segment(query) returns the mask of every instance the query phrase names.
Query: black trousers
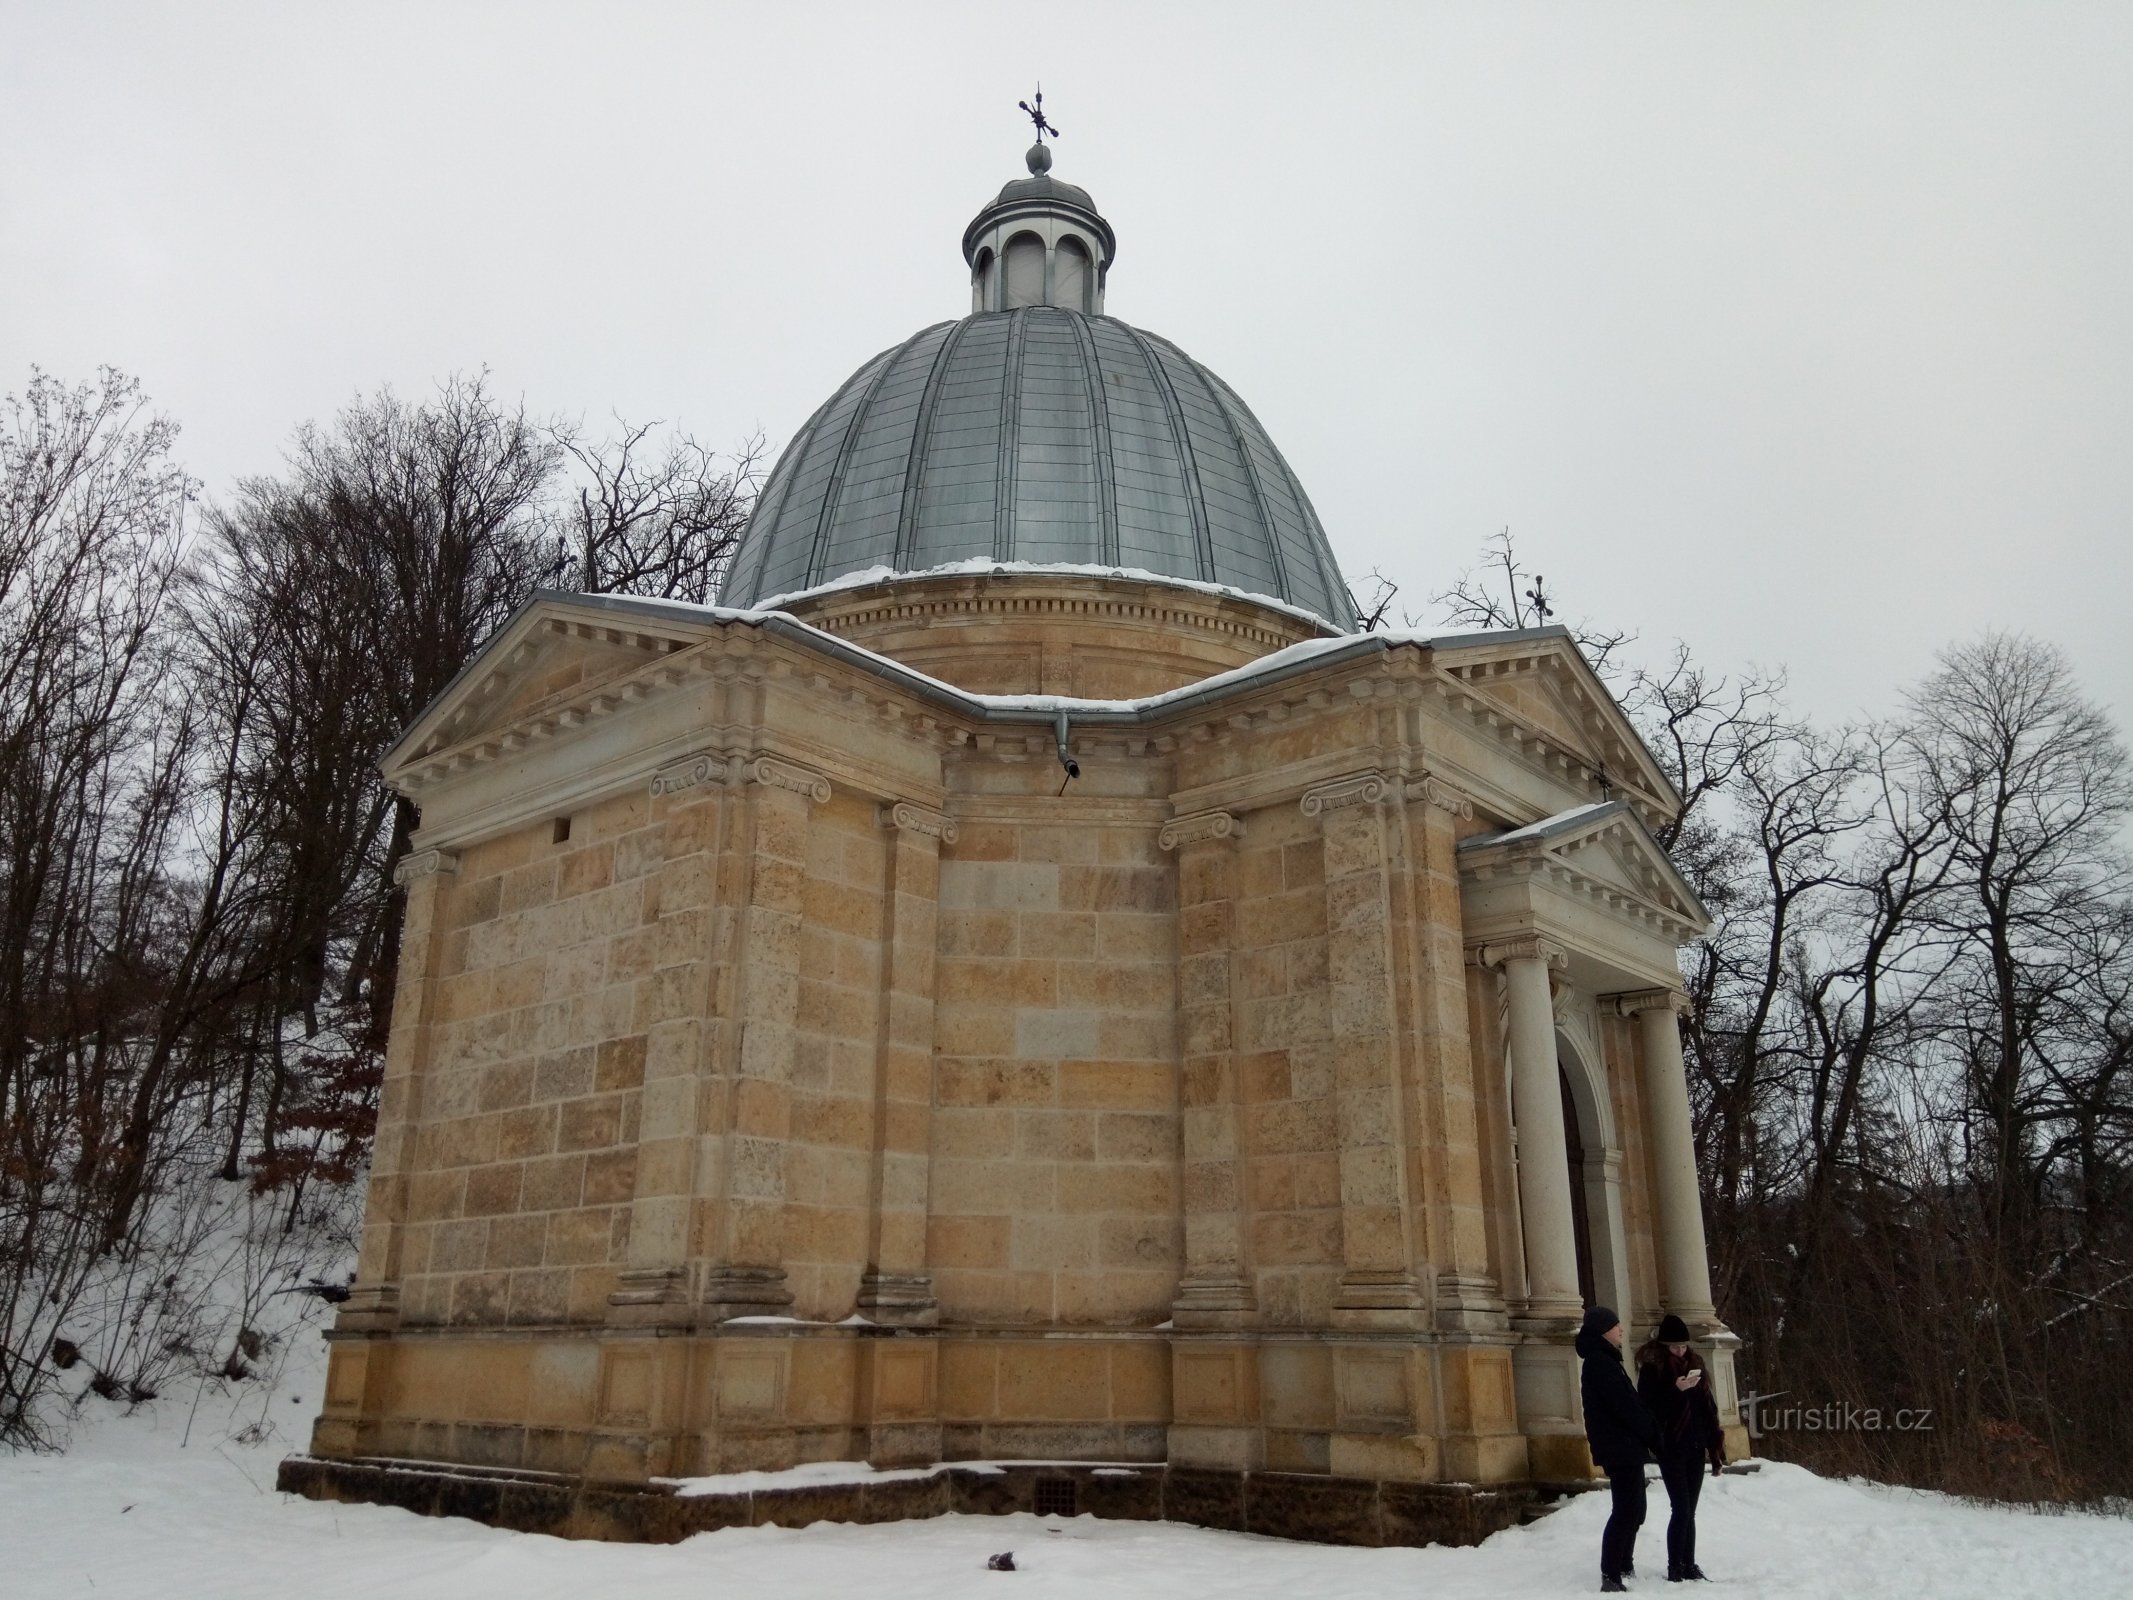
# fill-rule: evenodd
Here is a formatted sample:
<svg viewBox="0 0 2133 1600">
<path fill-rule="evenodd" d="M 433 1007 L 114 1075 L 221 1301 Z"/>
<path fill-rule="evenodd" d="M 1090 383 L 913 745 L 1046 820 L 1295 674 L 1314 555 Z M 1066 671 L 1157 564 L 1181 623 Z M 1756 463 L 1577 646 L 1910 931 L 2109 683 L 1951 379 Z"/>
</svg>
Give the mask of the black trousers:
<svg viewBox="0 0 2133 1600">
<path fill-rule="evenodd" d="M 1678 1572 L 1695 1564 L 1696 1527 L 1695 1518 L 1705 1467 L 1703 1458 L 1662 1455 L 1660 1463 L 1662 1476 L 1670 1501 L 1671 1513 L 1667 1531 L 1669 1572 Z"/>
<path fill-rule="evenodd" d="M 1607 1466 L 1613 1507 L 1603 1533 L 1601 1568 L 1603 1577 L 1621 1577 L 1633 1564 L 1635 1540 L 1646 1515 L 1646 1489 L 1643 1466 L 1639 1464 L 1618 1463 Z"/>
</svg>

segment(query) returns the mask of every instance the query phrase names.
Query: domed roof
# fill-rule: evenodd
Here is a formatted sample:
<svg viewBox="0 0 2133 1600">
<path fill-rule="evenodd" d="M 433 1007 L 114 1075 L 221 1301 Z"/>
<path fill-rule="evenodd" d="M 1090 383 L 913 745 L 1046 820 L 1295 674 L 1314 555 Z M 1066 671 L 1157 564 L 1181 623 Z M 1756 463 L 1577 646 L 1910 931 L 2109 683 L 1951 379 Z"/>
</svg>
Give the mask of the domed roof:
<svg viewBox="0 0 2133 1600">
<path fill-rule="evenodd" d="M 1102 313 L 1116 238 L 1087 191 L 1049 176 L 1053 157 L 1041 138 L 1026 155 L 1030 176 L 1009 182 L 965 230 L 962 255 L 971 269 L 972 316 L 927 327 L 866 363 L 829 398 L 787 447 L 760 496 L 722 587 L 722 602 L 743 607 L 880 567 L 909 574 L 969 561 L 1096 565 L 1217 584 L 1285 601 L 1347 631 L 1360 620 L 1308 497 L 1252 412 L 1230 387 L 1170 342 Z"/>
<path fill-rule="evenodd" d="M 723 604 L 744 606 L 876 567 L 917 572 L 969 559 L 1106 565 L 1219 584 L 1287 601 L 1346 631 L 1358 625 L 1353 603 L 1308 497 L 1256 418 L 1230 387 L 1172 343 L 1110 316 L 1088 316 L 1055 306 L 1029 306 L 932 325 L 866 363 L 814 415 L 786 449 L 761 496 L 722 590 Z"/>
</svg>

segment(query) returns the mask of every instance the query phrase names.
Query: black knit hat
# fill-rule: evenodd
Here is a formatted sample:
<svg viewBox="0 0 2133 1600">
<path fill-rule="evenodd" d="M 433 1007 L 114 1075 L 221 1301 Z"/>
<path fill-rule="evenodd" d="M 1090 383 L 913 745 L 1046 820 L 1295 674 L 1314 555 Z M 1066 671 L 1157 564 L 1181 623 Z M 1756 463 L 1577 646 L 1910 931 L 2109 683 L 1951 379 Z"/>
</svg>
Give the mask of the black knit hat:
<svg viewBox="0 0 2133 1600">
<path fill-rule="evenodd" d="M 1610 1329 L 1620 1324 L 1620 1318 L 1612 1309 L 1604 1305 L 1595 1304 L 1587 1309 L 1582 1322 L 1581 1333 L 1604 1334 Z"/>
<path fill-rule="evenodd" d="M 1669 1344 L 1690 1342 L 1691 1338 L 1690 1332 L 1683 1320 L 1677 1315 L 1670 1313 L 1661 1319 L 1654 1336 L 1658 1342 Z"/>
</svg>

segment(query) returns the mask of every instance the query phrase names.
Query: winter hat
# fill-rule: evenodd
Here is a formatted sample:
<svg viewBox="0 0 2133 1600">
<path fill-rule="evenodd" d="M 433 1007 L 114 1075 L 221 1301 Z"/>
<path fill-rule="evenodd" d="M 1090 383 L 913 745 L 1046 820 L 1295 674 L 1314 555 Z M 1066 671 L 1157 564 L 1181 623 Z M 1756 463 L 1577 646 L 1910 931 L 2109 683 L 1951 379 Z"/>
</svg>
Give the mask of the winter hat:
<svg viewBox="0 0 2133 1600">
<path fill-rule="evenodd" d="M 1596 1304 L 1588 1308 L 1584 1316 L 1580 1332 L 1584 1334 L 1602 1335 L 1620 1323 L 1620 1319 L 1612 1309 L 1603 1305 Z"/>
<path fill-rule="evenodd" d="M 1669 1344 L 1690 1342 L 1691 1336 L 1686 1324 L 1678 1315 L 1668 1314 L 1659 1322 L 1655 1335 L 1657 1342 Z"/>
</svg>

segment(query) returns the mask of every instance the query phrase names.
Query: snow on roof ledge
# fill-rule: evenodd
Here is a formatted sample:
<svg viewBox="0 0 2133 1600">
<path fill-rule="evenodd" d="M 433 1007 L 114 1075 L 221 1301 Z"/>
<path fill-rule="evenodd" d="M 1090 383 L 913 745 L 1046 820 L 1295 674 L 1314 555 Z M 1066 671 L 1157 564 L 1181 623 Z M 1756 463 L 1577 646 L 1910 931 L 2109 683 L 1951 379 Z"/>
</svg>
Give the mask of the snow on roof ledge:
<svg viewBox="0 0 2133 1600">
<path fill-rule="evenodd" d="M 1256 604 L 1328 631 L 1341 632 L 1335 623 L 1291 601 L 1228 585 L 1158 573 L 1140 568 L 1077 563 L 1044 563 L 983 557 L 914 570 L 878 565 L 852 572 L 810 588 L 764 597 L 751 610 L 778 610 L 844 590 L 885 582 L 955 576 L 1019 575 L 1104 577 L 1150 583 Z"/>
</svg>

